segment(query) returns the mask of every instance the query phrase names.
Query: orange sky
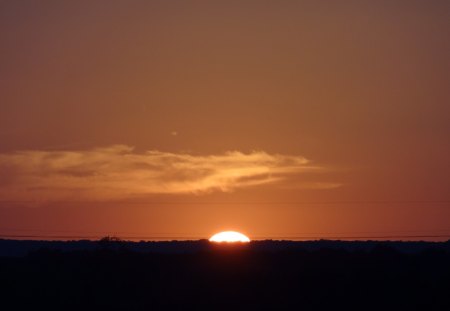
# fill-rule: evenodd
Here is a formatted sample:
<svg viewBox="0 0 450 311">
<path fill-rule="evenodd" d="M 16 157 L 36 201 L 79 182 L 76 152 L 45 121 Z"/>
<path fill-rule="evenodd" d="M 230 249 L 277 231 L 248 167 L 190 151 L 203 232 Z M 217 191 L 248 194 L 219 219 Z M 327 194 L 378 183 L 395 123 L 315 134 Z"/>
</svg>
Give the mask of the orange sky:
<svg viewBox="0 0 450 311">
<path fill-rule="evenodd" d="M 165 1 L 8 1 L 0 1 L 0 235 L 122 236 L 205 237 L 224 229 L 241 231 L 252 237 L 300 237 L 450 235 L 450 2 L 444 1 Z"/>
</svg>

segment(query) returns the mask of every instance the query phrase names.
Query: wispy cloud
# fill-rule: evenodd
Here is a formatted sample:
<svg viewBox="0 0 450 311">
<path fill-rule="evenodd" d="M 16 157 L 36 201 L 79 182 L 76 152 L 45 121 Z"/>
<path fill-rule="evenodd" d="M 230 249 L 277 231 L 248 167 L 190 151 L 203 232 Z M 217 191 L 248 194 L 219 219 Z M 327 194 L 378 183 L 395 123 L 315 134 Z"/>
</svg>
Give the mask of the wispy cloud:
<svg viewBox="0 0 450 311">
<path fill-rule="evenodd" d="M 246 153 L 233 151 L 218 155 L 209 155 L 205 156 L 154 151 L 138 153 L 131 147 L 124 145 L 115 145 L 111 147 L 84 151 L 24 151 L 4 154 L 0 154 L 0 200 L 45 200 L 116 199 L 148 194 L 162 194 L 203 193 L 213 191 L 231 191 L 239 188 L 266 184 L 277 183 L 295 174 L 321 169 L 320 167 L 310 165 L 309 161 L 303 157 L 268 153 L 261 151 Z"/>
</svg>

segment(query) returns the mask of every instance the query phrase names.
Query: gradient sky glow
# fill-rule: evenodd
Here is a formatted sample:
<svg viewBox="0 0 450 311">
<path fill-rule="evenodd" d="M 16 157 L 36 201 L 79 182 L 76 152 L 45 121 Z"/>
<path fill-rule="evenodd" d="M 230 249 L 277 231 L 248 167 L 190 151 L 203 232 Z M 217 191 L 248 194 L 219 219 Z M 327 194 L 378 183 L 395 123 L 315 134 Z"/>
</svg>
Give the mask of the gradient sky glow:
<svg viewBox="0 0 450 311">
<path fill-rule="evenodd" d="M 0 235 L 138 236 L 143 237 L 207 237 L 216 232 L 233 229 L 255 237 L 317 237 L 435 235 L 450 235 L 450 1 L 414 1 L 264 1 L 24 1 L 0 0 Z"/>
</svg>

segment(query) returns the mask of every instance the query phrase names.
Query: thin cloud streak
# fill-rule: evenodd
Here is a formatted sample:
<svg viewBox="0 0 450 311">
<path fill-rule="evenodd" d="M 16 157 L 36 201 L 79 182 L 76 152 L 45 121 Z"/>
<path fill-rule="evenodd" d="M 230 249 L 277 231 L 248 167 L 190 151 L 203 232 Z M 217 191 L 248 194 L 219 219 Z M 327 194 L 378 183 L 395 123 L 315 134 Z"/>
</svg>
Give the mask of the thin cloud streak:
<svg viewBox="0 0 450 311">
<path fill-rule="evenodd" d="M 231 151 L 223 154 L 205 156 L 157 151 L 138 153 L 132 147 L 124 145 L 115 145 L 109 147 L 83 151 L 24 151 L 0 154 L 0 200 L 36 200 L 43 201 L 72 200 L 76 201 L 88 199 L 105 200 L 128 198 L 149 194 L 201 194 L 216 191 L 228 192 L 245 187 L 279 183 L 291 176 L 322 169 L 321 167 L 313 166 L 303 157 L 268 153 L 261 151 L 255 151 L 247 154 L 237 151 Z M 320 188 L 326 188 L 324 182 Z"/>
</svg>

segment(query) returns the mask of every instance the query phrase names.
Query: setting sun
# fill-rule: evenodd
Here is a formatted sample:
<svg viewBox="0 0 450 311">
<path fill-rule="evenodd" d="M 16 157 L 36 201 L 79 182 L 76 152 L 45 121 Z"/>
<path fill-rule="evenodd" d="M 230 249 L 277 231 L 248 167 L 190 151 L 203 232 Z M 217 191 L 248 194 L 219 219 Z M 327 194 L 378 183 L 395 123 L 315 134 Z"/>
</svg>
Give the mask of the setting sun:
<svg viewBox="0 0 450 311">
<path fill-rule="evenodd" d="M 241 233 L 233 231 L 226 231 L 215 234 L 208 240 L 211 242 L 226 242 L 230 243 L 237 242 L 250 242 L 250 239 L 245 235 Z"/>
</svg>

